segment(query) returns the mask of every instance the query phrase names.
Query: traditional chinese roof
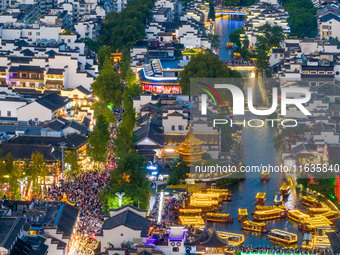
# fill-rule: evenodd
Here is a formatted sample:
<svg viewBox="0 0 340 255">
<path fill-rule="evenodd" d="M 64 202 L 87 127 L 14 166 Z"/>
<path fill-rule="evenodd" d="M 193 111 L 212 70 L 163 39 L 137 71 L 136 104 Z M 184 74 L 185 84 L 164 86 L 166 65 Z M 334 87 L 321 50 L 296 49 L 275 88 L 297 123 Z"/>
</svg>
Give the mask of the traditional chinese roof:
<svg viewBox="0 0 340 255">
<path fill-rule="evenodd" d="M 215 229 L 214 229 L 211 234 L 209 231 L 209 235 L 208 239 L 202 242 L 200 242 L 200 244 L 206 247 L 222 247 L 227 246 L 227 242 L 218 236 L 218 235 Z"/>
</svg>

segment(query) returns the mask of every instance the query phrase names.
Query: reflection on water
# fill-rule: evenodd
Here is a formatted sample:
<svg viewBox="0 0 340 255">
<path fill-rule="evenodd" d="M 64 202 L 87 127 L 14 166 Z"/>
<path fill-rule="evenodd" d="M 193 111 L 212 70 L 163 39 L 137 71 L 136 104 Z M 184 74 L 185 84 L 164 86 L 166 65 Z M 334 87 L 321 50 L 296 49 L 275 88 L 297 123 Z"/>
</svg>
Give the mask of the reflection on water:
<svg viewBox="0 0 340 255">
<path fill-rule="evenodd" d="M 217 230 L 238 233 L 243 233 L 245 236 L 245 245 L 254 245 L 268 246 L 272 243 L 267 239 L 265 235 L 241 230 L 241 225 L 237 220 L 239 208 L 248 208 L 249 219 L 252 220 L 251 212 L 255 211 L 255 197 L 258 192 L 267 192 L 267 205 L 273 205 L 274 196 L 279 193 L 279 189 L 283 182 L 284 177 L 282 173 L 272 173 L 269 183 L 261 183 L 260 178 L 253 178 L 254 174 L 248 174 L 245 180 L 230 187 L 233 195 L 233 201 L 229 203 L 224 203 L 222 207 L 222 212 L 229 213 L 234 219 L 234 223 L 230 224 L 216 224 Z M 280 165 L 280 156 L 277 154 L 273 144 L 273 140 L 276 130 L 267 124 L 261 128 L 251 128 L 247 127 L 243 129 L 242 134 L 243 142 L 242 147 L 245 147 L 244 161 L 245 165 L 259 165 L 263 164 Z M 229 39 L 229 34 L 236 29 L 240 28 L 244 21 L 225 18 L 216 20 L 216 33 L 221 35 L 221 47 L 219 52 L 221 60 L 228 60 L 232 59 L 233 50 L 227 50 L 225 46 Z M 282 219 L 267 222 L 269 229 L 275 228 L 298 234 L 299 244 L 302 242 L 302 234 L 297 228 L 297 224 L 286 219 Z M 248 80 L 245 85 L 253 87 L 253 95 L 255 104 L 260 104 L 266 101 L 266 96 L 261 83 L 255 82 L 255 80 Z M 289 209 L 300 207 L 297 196 L 293 191 L 285 202 L 285 206 Z M 257 177 L 261 175 L 257 173 Z"/>
<path fill-rule="evenodd" d="M 215 24 L 215 34 L 219 35 L 220 36 L 220 40 L 219 57 L 223 60 L 232 60 L 233 58 L 233 50 L 226 49 L 226 43 L 231 41 L 229 39 L 229 34 L 237 29 L 241 28 L 244 22 L 244 20 L 238 20 L 232 19 L 230 18 L 235 18 L 238 16 L 227 16 L 227 15 L 222 18 L 220 18 L 216 19 Z"/>
</svg>

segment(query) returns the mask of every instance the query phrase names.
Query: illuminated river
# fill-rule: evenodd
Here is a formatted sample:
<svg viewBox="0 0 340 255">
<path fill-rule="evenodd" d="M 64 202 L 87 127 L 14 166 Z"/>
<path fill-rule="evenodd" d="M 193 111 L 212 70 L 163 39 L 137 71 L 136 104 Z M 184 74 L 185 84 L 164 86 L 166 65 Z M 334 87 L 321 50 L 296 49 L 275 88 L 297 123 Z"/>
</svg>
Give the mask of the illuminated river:
<svg viewBox="0 0 340 255">
<path fill-rule="evenodd" d="M 222 212 L 231 214 L 234 219 L 234 223 L 230 224 L 216 224 L 216 229 L 234 233 L 241 233 L 245 235 L 245 245 L 259 246 L 268 246 L 273 245 L 265 235 L 241 230 L 241 224 L 237 220 L 239 208 L 248 208 L 249 220 L 252 220 L 251 212 L 255 210 L 255 197 L 258 192 L 267 192 L 267 205 L 273 205 L 274 196 L 278 193 L 283 181 L 283 177 L 281 173 L 271 174 L 270 183 L 261 183 L 260 178 L 252 178 L 249 174 L 245 180 L 230 187 L 232 191 L 233 199 L 231 203 L 223 203 Z M 263 164 L 280 165 L 280 156 L 276 151 L 273 144 L 273 140 L 276 130 L 268 125 L 261 128 L 251 128 L 247 127 L 243 129 L 242 134 L 243 141 L 242 150 L 247 152 L 244 155 L 244 161 L 245 165 L 258 165 Z M 215 32 L 221 36 L 221 46 L 219 52 L 220 59 L 229 60 L 233 58 L 233 50 L 226 50 L 226 44 L 229 40 L 229 34 L 236 29 L 240 28 L 244 21 L 240 20 L 235 20 L 230 17 L 216 20 Z M 279 229 L 298 234 L 298 243 L 301 244 L 302 240 L 302 234 L 297 228 L 297 224 L 286 219 L 267 221 L 267 226 L 271 229 Z M 254 100 L 257 105 L 263 103 L 263 89 L 258 85 L 254 85 Z M 296 207 L 300 207 L 296 194 L 291 194 L 285 202 L 287 209 L 291 209 Z"/>
</svg>

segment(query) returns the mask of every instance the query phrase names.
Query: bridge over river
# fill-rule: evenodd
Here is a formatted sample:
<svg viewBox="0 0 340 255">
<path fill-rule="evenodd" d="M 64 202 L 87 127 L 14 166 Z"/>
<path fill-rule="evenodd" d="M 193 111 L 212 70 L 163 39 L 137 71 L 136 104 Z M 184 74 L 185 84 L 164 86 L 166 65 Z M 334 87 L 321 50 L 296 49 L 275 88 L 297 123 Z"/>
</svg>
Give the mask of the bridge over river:
<svg viewBox="0 0 340 255">
<path fill-rule="evenodd" d="M 227 61 L 225 60 L 222 62 L 230 68 L 230 69 L 240 71 L 255 71 L 256 67 L 256 61 L 251 61 L 235 60 L 231 60 Z"/>
</svg>

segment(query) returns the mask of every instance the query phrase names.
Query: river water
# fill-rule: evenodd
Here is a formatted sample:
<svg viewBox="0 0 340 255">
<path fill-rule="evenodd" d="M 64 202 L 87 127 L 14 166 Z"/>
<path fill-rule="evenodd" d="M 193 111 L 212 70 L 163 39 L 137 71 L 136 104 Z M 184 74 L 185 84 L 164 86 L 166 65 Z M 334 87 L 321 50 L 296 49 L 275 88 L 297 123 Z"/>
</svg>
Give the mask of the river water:
<svg viewBox="0 0 340 255">
<path fill-rule="evenodd" d="M 223 213 L 229 213 L 234 219 L 234 223 L 230 224 L 217 224 L 215 229 L 235 233 L 241 233 L 245 235 L 245 245 L 260 246 L 269 246 L 273 245 L 265 235 L 241 230 L 241 224 L 237 220 L 239 208 L 248 208 L 249 220 L 252 220 L 251 212 L 255 210 L 255 197 L 258 192 L 267 192 L 267 205 L 273 205 L 274 196 L 279 193 L 279 189 L 283 182 L 283 173 L 276 173 L 271 175 L 270 183 L 262 183 L 259 178 L 253 178 L 250 173 L 245 180 L 230 187 L 233 197 L 232 202 L 227 203 L 223 203 L 222 210 Z M 251 128 L 247 127 L 243 129 L 242 134 L 243 143 L 241 148 L 244 152 L 244 165 L 258 165 L 263 164 L 280 165 L 280 156 L 276 151 L 274 147 L 273 140 L 276 130 L 269 125 L 266 125 L 262 128 Z M 219 51 L 219 55 L 222 60 L 231 60 L 233 57 L 233 50 L 227 50 L 225 45 L 229 40 L 229 34 L 243 25 L 244 21 L 235 19 L 232 17 L 228 16 L 221 19 L 216 19 L 215 32 L 220 35 L 221 46 Z M 301 244 L 302 240 L 302 234 L 297 228 L 297 224 L 287 219 L 267 221 L 267 226 L 271 229 L 279 229 L 298 234 L 298 243 Z M 254 100 L 256 104 L 262 104 L 265 99 L 259 84 L 250 81 L 248 86 L 254 86 Z M 301 206 L 298 200 L 298 196 L 293 191 L 285 202 L 287 209 L 292 209 Z M 257 176 L 260 177 L 259 173 Z"/>
</svg>

